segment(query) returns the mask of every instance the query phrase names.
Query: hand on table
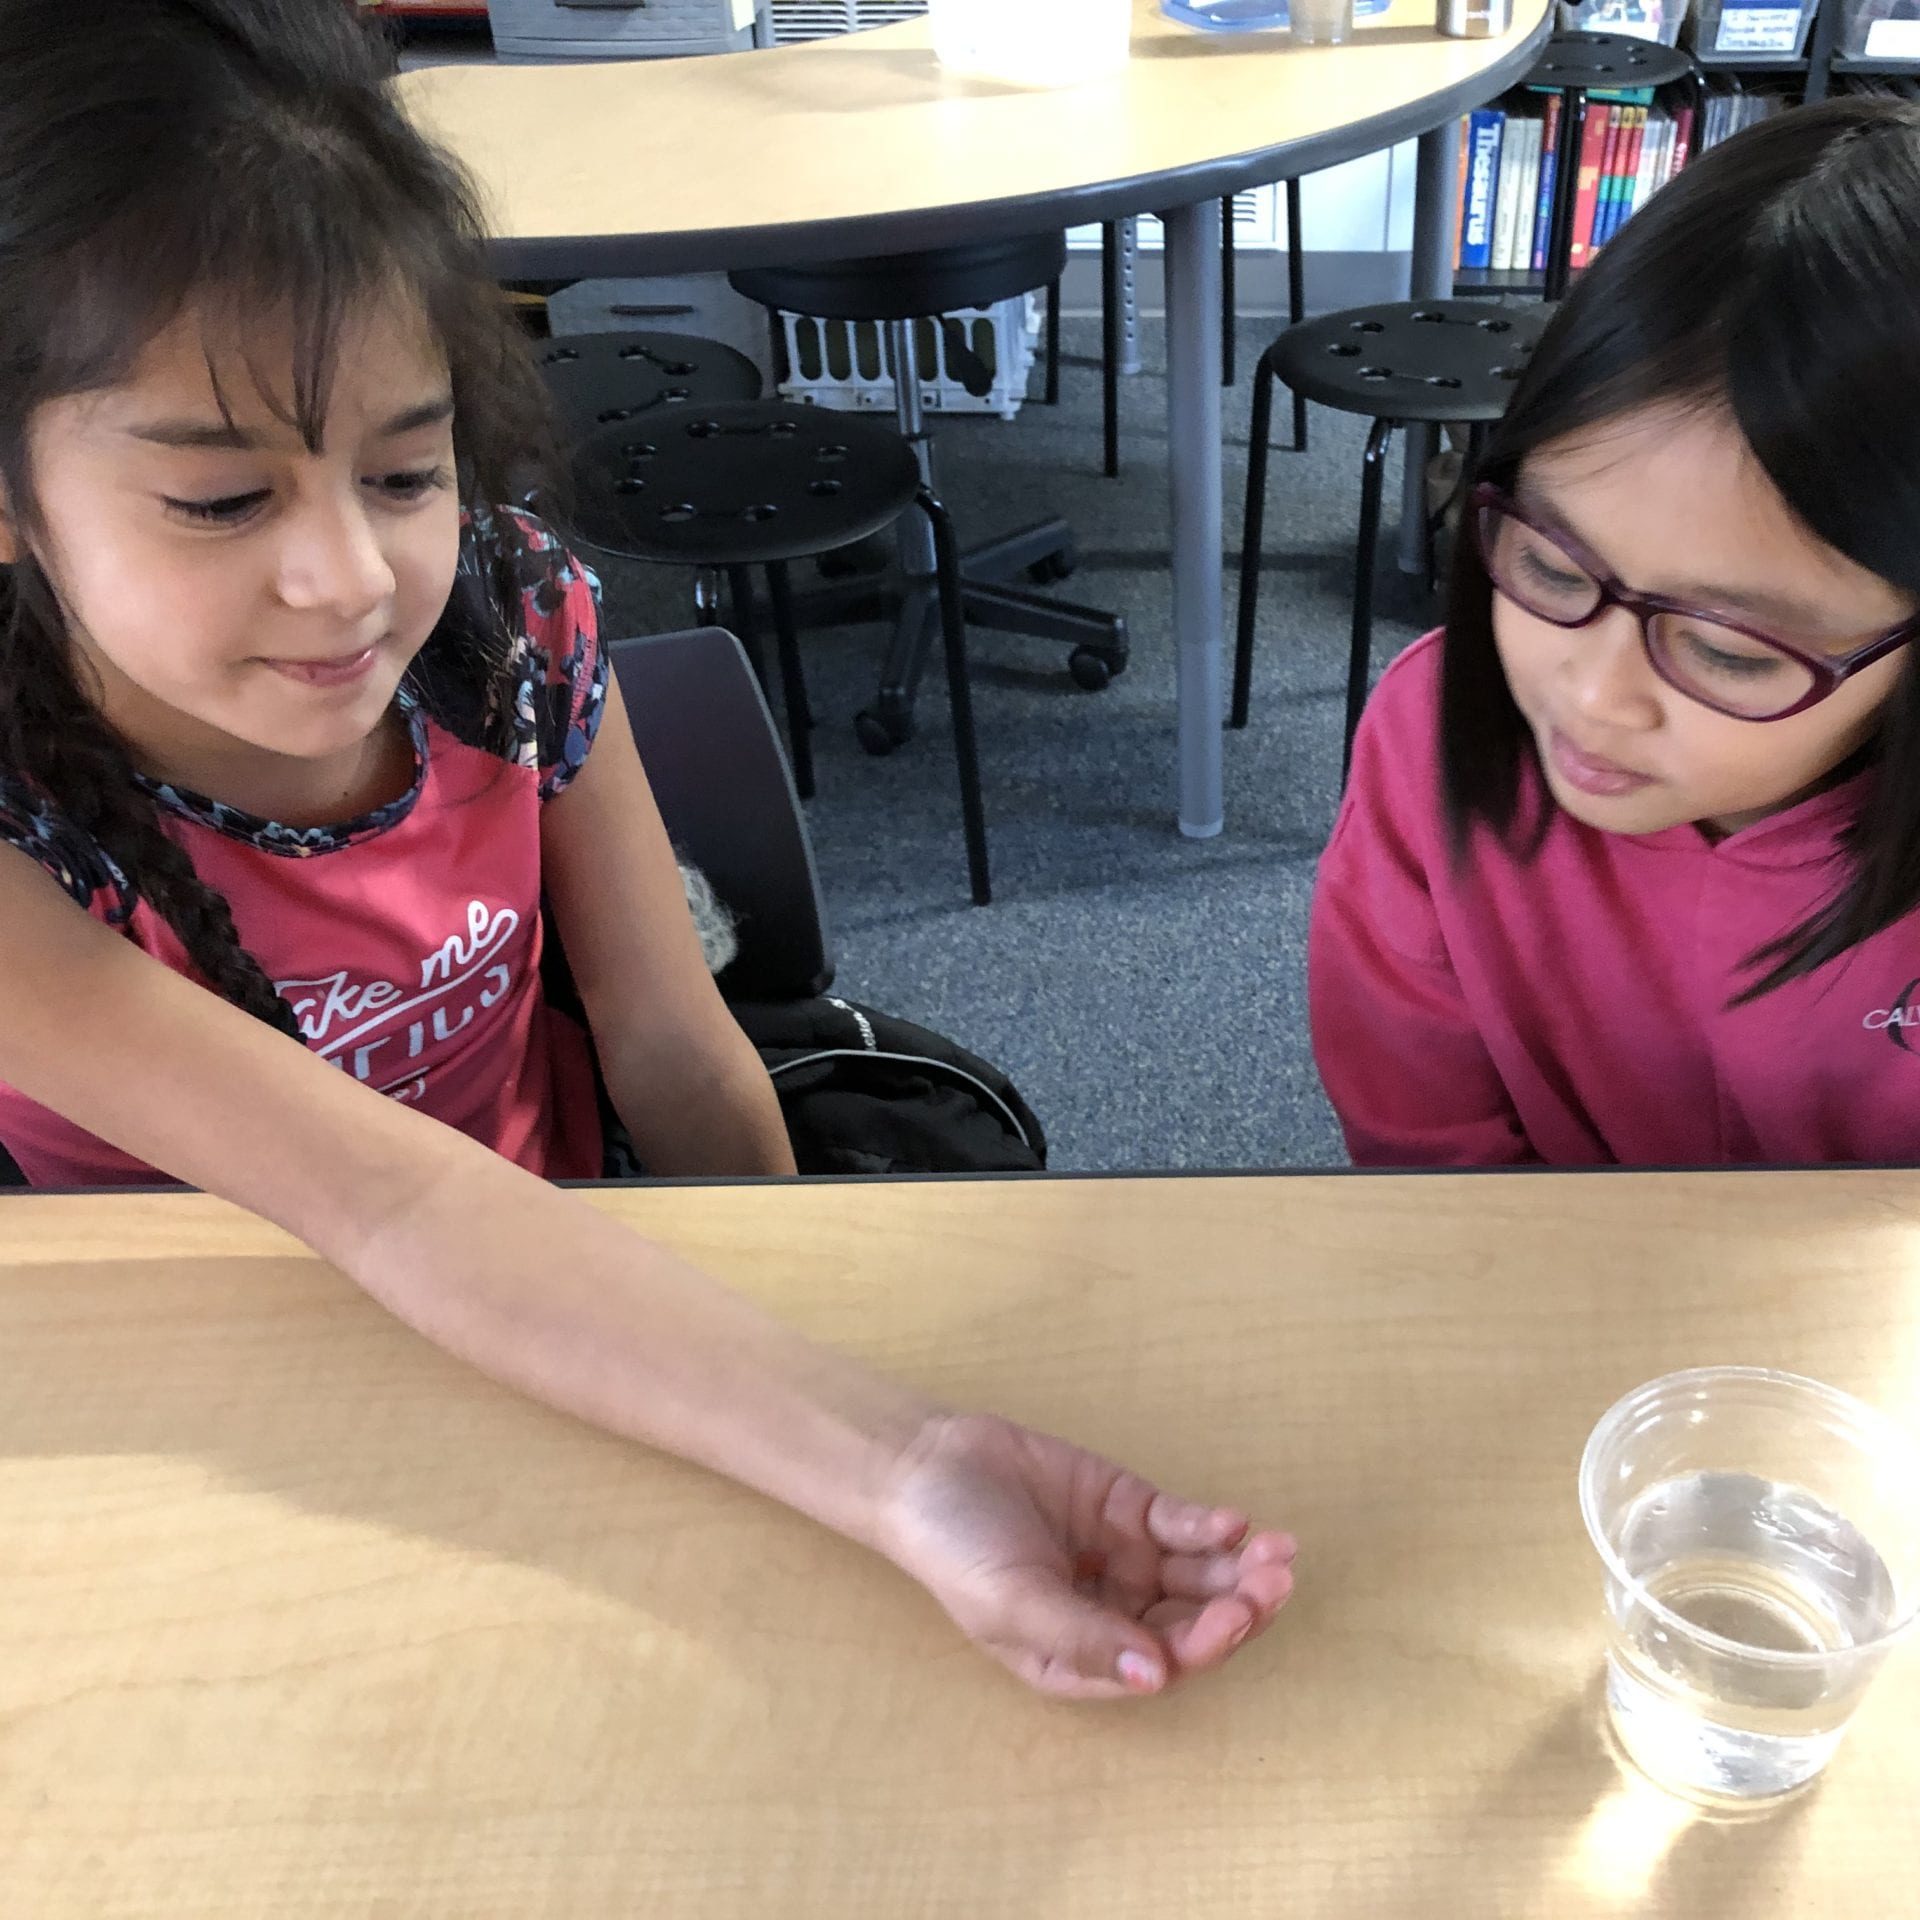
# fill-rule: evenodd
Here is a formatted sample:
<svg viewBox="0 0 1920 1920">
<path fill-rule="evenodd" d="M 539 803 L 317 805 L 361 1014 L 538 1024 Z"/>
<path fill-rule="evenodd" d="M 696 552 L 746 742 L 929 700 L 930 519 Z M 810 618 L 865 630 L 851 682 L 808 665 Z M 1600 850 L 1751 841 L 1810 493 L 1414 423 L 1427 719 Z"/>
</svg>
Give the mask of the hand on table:
<svg viewBox="0 0 1920 1920">
<path fill-rule="evenodd" d="M 1250 1530 L 1246 1515 L 1178 1500 L 1104 1458 L 992 1415 L 946 1415 L 931 1419 L 899 1459 L 885 1496 L 879 1544 L 899 1566 L 927 1587 L 967 1635 L 1037 1690 L 1083 1700 L 1152 1693 L 1187 1674 L 1215 1666 L 1267 1625 L 1292 1588 L 1293 1539 L 1284 1533 Z"/>
</svg>

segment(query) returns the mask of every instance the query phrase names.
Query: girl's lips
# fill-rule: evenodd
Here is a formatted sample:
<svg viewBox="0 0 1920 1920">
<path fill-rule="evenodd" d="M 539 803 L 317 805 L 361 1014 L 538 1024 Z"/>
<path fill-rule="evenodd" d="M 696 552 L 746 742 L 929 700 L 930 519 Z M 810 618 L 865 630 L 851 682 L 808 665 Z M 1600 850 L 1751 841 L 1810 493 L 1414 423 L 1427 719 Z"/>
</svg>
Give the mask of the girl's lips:
<svg viewBox="0 0 1920 1920">
<path fill-rule="evenodd" d="M 1582 792 L 1599 797 L 1618 797 L 1638 790 L 1652 783 L 1651 777 L 1579 749 L 1557 728 L 1550 733 L 1550 755 L 1555 769 L 1567 783 Z"/>
<path fill-rule="evenodd" d="M 328 660 L 268 660 L 264 663 L 284 676 L 300 684 L 316 687 L 327 688 L 349 685 L 363 678 L 373 668 L 379 649 L 375 643 L 357 653 Z"/>
</svg>

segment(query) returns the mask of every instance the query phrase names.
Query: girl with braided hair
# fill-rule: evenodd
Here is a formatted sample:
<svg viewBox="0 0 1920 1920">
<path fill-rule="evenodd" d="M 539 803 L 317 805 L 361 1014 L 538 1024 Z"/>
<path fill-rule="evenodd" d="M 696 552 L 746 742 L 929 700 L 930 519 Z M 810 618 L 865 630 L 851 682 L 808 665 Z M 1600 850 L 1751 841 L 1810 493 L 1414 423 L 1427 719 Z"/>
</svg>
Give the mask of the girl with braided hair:
<svg viewBox="0 0 1920 1920">
<path fill-rule="evenodd" d="M 516 1389 L 737 1478 L 892 1558 L 979 1644 L 1038 1688 L 1081 1698 L 1151 1692 L 1222 1659 L 1269 1620 L 1289 1590 L 1292 1543 L 1232 1511 L 1174 1499 L 1114 1464 L 1006 1421 L 940 1407 L 813 1346 L 552 1183 L 602 1169 L 594 1070 L 651 1171 L 784 1174 L 793 1164 L 767 1077 L 715 992 L 595 628 L 594 582 L 543 524 L 496 503 L 522 497 L 544 439 L 541 388 L 485 265 L 480 225 L 459 172 L 396 109 L 375 44 L 343 0 L 0 0 L 0 744 L 0 1142 L 34 1183 L 104 1185 L 173 1177 L 225 1196 L 284 1226 L 415 1329 Z M 539 981 L 544 900 L 564 945 L 588 1027 L 546 1005 Z"/>
</svg>

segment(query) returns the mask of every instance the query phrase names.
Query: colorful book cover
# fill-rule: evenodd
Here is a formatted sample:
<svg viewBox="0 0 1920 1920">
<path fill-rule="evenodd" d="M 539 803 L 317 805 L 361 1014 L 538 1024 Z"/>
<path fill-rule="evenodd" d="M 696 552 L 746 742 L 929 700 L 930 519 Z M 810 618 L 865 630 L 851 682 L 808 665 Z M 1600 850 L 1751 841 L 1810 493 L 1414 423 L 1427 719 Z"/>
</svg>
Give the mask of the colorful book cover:
<svg viewBox="0 0 1920 1920">
<path fill-rule="evenodd" d="M 1593 230 L 1589 243 L 1589 259 L 1598 252 L 1610 235 L 1621 154 L 1625 144 L 1627 108 L 1617 108 L 1615 122 L 1606 146 L 1595 207 Z"/>
<path fill-rule="evenodd" d="M 1482 108 L 1472 113 L 1469 132 L 1470 151 L 1461 254 L 1462 269 L 1485 269 L 1490 265 L 1493 235 L 1494 202 L 1505 115 L 1497 110 Z"/>
<path fill-rule="evenodd" d="M 1610 119 L 1602 157 L 1600 177 L 1595 199 L 1593 230 L 1588 239 L 1588 255 L 1589 261 L 1598 249 L 1604 234 L 1606 220 L 1609 215 L 1627 109 L 1616 104 L 1609 109 Z"/>
<path fill-rule="evenodd" d="M 1563 98 L 1556 93 L 1548 96 L 1542 134 L 1542 147 L 1531 265 L 1532 272 L 1544 273 L 1551 235 L 1558 157 L 1558 144 Z"/>
<path fill-rule="evenodd" d="M 1653 113 L 1651 109 L 1642 109 L 1637 112 L 1629 166 L 1624 177 L 1622 206 L 1619 224 L 1624 225 L 1641 203 L 1641 182 L 1645 173 L 1647 156 L 1652 143 Z"/>
<path fill-rule="evenodd" d="M 1574 270 L 1583 267 L 1589 257 L 1600 182 L 1614 109 L 1589 101 L 1581 134 L 1576 192 L 1569 261 Z"/>
<path fill-rule="evenodd" d="M 1669 158 L 1666 178 L 1671 181 L 1684 167 L 1691 155 L 1691 137 L 1696 111 L 1690 102 L 1677 108 L 1674 115 Z"/>
<path fill-rule="evenodd" d="M 1620 231 L 1633 211 L 1633 192 L 1638 175 L 1647 119 L 1647 108 L 1625 109 L 1626 123 L 1622 129 L 1615 173 L 1615 184 L 1605 235 L 1600 244 L 1608 243 Z"/>
</svg>

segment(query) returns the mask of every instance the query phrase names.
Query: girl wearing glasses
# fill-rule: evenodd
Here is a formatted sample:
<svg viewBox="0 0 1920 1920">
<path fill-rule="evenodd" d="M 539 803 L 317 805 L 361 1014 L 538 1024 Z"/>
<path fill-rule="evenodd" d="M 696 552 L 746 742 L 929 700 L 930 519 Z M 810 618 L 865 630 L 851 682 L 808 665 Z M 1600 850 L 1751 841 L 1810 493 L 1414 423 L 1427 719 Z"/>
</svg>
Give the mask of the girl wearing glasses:
<svg viewBox="0 0 1920 1920">
<path fill-rule="evenodd" d="M 1703 156 L 1604 252 L 1549 327 L 1487 447 L 1454 565 L 1446 628 L 1411 647 L 1385 674 L 1359 732 L 1351 780 L 1319 877 L 1309 947 L 1315 1055 L 1355 1161 L 1372 1164 L 1839 1162 L 1920 1157 L 1920 681 L 1908 659 L 1920 616 L 1920 107 L 1849 97 L 1769 121 Z"/>
</svg>

